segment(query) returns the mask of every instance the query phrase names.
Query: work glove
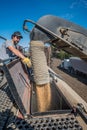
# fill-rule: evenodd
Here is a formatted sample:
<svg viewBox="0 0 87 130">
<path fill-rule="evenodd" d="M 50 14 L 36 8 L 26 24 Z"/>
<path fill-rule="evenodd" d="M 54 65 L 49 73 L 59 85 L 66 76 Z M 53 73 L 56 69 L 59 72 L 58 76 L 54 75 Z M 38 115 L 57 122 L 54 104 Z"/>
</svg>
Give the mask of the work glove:
<svg viewBox="0 0 87 130">
<path fill-rule="evenodd" d="M 30 59 L 26 57 L 27 58 L 25 58 L 21 61 L 28 66 L 30 68 L 31 67 L 31 63 Z"/>
</svg>

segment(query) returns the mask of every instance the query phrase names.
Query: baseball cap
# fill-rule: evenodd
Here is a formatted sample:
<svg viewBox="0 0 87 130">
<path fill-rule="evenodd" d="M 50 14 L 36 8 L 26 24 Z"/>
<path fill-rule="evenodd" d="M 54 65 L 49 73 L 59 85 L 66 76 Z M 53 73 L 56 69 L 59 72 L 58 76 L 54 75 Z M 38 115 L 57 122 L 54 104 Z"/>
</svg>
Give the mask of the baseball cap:
<svg viewBox="0 0 87 130">
<path fill-rule="evenodd" d="M 19 31 L 17 31 L 13 33 L 12 36 L 17 36 L 21 38 L 23 38 L 23 37 Z"/>
</svg>

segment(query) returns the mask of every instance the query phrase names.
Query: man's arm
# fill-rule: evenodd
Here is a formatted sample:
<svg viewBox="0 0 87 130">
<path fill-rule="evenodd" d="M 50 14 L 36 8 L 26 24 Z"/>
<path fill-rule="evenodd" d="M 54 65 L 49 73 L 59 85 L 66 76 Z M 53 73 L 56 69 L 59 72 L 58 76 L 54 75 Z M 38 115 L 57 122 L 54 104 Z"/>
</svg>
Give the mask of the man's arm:
<svg viewBox="0 0 87 130">
<path fill-rule="evenodd" d="M 11 51 L 17 56 L 22 59 L 26 58 L 25 57 L 21 52 L 12 46 L 10 46 L 7 48 Z"/>
<path fill-rule="evenodd" d="M 29 67 L 31 67 L 31 63 L 30 59 L 26 57 L 18 50 L 12 46 L 10 46 L 7 48 L 11 50 L 9 51 L 11 51 L 17 56 L 20 58 L 21 58 L 22 62 L 28 66 Z"/>
</svg>

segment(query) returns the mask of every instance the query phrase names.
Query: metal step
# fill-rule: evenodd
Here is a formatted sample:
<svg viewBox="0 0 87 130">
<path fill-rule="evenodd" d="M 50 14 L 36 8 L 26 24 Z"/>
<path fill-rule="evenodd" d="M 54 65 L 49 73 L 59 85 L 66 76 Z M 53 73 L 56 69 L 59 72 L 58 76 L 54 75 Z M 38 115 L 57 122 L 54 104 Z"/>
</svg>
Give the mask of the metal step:
<svg viewBox="0 0 87 130">
<path fill-rule="evenodd" d="M 9 125 L 7 129 L 10 130 L 83 130 L 83 129 L 79 124 L 79 122 L 74 118 L 76 117 L 71 116 L 67 117 L 63 117 L 62 119 L 62 117 L 58 118 L 58 116 L 53 116 L 52 114 L 52 117 L 44 117 L 43 119 L 43 117 L 27 119 L 26 120 L 20 119 L 16 119 L 14 123 L 14 121 L 10 124 Z"/>
<path fill-rule="evenodd" d="M 12 105 L 13 105 L 11 100 L 10 97 L 9 97 L 10 96 L 9 91 L 8 89 L 2 90 L 0 88 L 0 130 L 4 130 L 2 129 L 4 128 L 10 113 Z M 9 93 L 9 95 L 8 97 L 8 95 Z"/>
</svg>

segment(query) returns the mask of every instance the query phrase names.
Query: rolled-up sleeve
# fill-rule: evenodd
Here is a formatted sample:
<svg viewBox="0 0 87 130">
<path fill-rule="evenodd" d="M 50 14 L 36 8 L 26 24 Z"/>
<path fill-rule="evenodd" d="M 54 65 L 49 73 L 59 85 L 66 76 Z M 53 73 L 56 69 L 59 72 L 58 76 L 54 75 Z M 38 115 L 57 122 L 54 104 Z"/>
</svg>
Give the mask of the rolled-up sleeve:
<svg viewBox="0 0 87 130">
<path fill-rule="evenodd" d="M 9 42 L 7 39 L 6 44 L 6 48 L 8 48 L 10 46 L 14 46 L 11 40 Z"/>
</svg>

